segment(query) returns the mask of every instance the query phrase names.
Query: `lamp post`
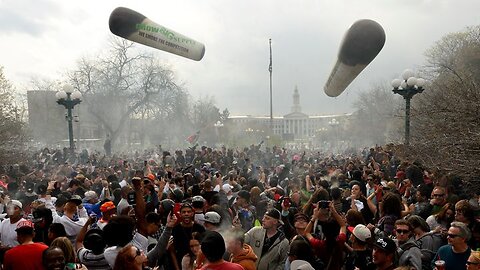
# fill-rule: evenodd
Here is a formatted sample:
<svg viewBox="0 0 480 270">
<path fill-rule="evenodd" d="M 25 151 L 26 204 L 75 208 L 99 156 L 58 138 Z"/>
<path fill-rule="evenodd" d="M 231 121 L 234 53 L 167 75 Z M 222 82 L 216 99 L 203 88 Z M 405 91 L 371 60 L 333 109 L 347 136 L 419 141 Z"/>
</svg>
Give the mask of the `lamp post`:
<svg viewBox="0 0 480 270">
<path fill-rule="evenodd" d="M 221 136 L 220 135 L 220 130 L 224 125 L 221 121 L 217 121 L 214 125 L 216 133 L 217 139 L 217 143 L 221 142 L 220 141 Z"/>
<path fill-rule="evenodd" d="M 405 99 L 406 103 L 405 122 L 405 145 L 409 145 L 410 137 L 410 105 L 412 97 L 417 94 L 423 92 L 424 88 L 425 80 L 421 78 L 414 77 L 414 72 L 409 69 L 405 69 L 402 75 L 403 80 L 399 79 L 394 79 L 391 83 L 393 89 L 393 93 L 401 95 Z"/>
<path fill-rule="evenodd" d="M 70 155 L 73 155 L 74 151 L 73 128 L 72 120 L 73 122 L 72 110 L 77 104 L 81 103 L 82 94 L 78 91 L 74 91 L 73 87 L 70 85 L 64 85 L 63 90 L 57 92 L 55 96 L 59 105 L 63 105 L 67 110 L 68 133 L 69 137 L 69 145 Z"/>
<path fill-rule="evenodd" d="M 270 123 L 269 121 L 271 131 L 273 132 L 273 110 L 272 91 L 272 42 L 270 38 L 269 40 L 270 58 L 269 68 L 270 82 L 269 87 L 270 85 Z"/>
<path fill-rule="evenodd" d="M 334 139 L 335 144 L 335 148 L 337 148 L 337 141 L 338 139 L 337 128 L 339 124 L 339 123 L 334 117 L 332 120 L 328 122 L 329 126 L 331 126 L 333 131 L 334 131 L 335 141 Z"/>
</svg>

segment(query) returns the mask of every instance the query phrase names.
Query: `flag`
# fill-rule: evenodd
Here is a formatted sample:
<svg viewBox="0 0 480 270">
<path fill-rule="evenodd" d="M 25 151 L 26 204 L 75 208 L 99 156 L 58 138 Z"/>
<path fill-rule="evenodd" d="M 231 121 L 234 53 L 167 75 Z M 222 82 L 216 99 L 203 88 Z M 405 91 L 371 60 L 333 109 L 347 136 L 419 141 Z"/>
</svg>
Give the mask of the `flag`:
<svg viewBox="0 0 480 270">
<path fill-rule="evenodd" d="M 187 141 L 191 144 L 192 144 L 196 143 L 199 137 L 200 131 L 197 131 L 197 132 L 188 137 L 186 140 Z"/>
</svg>

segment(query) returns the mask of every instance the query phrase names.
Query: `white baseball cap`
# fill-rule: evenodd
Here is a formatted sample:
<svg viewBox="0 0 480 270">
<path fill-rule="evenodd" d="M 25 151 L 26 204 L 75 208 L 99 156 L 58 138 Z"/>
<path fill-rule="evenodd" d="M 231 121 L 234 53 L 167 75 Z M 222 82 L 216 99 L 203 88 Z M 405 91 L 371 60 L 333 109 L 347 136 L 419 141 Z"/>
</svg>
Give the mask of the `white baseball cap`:
<svg viewBox="0 0 480 270">
<path fill-rule="evenodd" d="M 291 262 L 290 267 L 291 270 L 315 270 L 311 265 L 309 262 L 302 260 L 295 260 Z"/>
<path fill-rule="evenodd" d="M 225 193 L 229 193 L 231 190 L 232 192 L 233 186 L 231 186 L 231 185 L 227 183 L 228 184 L 224 184 L 222 187 L 222 188 Z"/>
<path fill-rule="evenodd" d="M 202 196 L 198 195 L 196 197 L 195 195 L 192 199 L 192 202 L 205 202 L 205 200 Z"/>
<path fill-rule="evenodd" d="M 365 242 L 370 238 L 371 238 L 371 232 L 366 226 L 362 224 L 359 224 L 354 227 L 356 228 L 350 227 L 348 227 L 349 231 L 351 231 L 354 236 L 360 240 L 360 241 Z"/>
<path fill-rule="evenodd" d="M 91 190 L 84 192 L 84 201 L 88 201 L 92 199 L 98 199 L 98 196 L 95 191 Z"/>
<path fill-rule="evenodd" d="M 221 220 L 221 216 L 217 213 L 213 211 L 211 211 L 206 213 L 205 212 L 203 219 L 204 222 L 208 222 L 212 224 L 219 224 Z"/>
<path fill-rule="evenodd" d="M 19 207 L 21 210 L 23 207 L 23 206 L 21 202 L 17 200 L 11 200 L 9 204 L 15 206 Z"/>
</svg>

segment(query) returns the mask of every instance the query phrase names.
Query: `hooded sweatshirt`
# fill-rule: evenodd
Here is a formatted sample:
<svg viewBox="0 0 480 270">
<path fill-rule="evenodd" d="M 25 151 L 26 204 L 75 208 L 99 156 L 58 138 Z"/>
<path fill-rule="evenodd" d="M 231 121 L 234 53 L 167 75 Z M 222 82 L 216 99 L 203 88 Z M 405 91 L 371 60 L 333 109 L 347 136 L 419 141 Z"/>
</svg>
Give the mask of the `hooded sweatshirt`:
<svg viewBox="0 0 480 270">
<path fill-rule="evenodd" d="M 235 256 L 231 254 L 230 260 L 231 262 L 239 264 L 246 270 L 256 270 L 256 266 L 255 263 L 257 259 L 257 257 L 254 252 L 252 248 L 247 244 L 243 244 L 243 252 Z"/>
<path fill-rule="evenodd" d="M 399 246 L 397 250 L 399 258 L 399 265 L 406 266 L 410 266 L 416 269 L 422 269 L 422 255 L 421 251 L 419 247 L 411 237 L 407 242 L 402 244 L 397 243 L 397 245 L 399 244 Z"/>
</svg>

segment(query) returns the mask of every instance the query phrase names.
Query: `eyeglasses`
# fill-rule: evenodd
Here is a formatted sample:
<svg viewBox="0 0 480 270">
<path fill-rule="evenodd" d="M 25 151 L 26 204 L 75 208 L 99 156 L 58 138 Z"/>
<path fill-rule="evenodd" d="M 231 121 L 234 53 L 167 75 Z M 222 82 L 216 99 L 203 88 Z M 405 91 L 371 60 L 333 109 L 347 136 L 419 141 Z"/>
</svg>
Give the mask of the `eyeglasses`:
<svg viewBox="0 0 480 270">
<path fill-rule="evenodd" d="M 453 234 L 447 234 L 448 239 L 449 238 L 452 238 L 459 237 L 459 235 Z"/>
<path fill-rule="evenodd" d="M 468 261 L 467 260 L 466 265 L 480 265 L 480 262 L 472 262 Z"/>
<path fill-rule="evenodd" d="M 433 197 L 442 197 L 446 194 L 433 194 Z"/>
<path fill-rule="evenodd" d="M 406 234 L 410 233 L 410 230 L 395 230 L 397 234 Z"/>
</svg>

